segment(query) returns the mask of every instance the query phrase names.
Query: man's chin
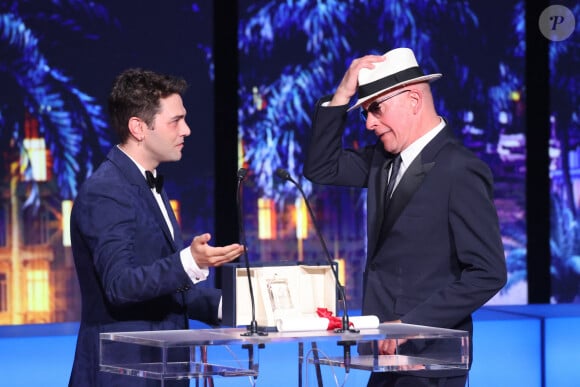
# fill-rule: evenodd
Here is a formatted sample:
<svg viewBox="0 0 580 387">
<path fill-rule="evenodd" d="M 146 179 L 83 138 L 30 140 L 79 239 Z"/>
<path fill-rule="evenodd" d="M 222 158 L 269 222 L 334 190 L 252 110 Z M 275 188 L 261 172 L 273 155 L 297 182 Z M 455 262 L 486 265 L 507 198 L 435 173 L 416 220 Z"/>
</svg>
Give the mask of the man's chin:
<svg viewBox="0 0 580 387">
<path fill-rule="evenodd" d="M 182 155 L 180 152 L 179 154 L 175 154 L 171 156 L 166 158 L 163 162 L 176 162 L 181 160 L 182 159 Z"/>
<path fill-rule="evenodd" d="M 383 146 L 386 151 L 390 153 L 393 153 L 393 149 L 394 151 L 392 144 L 384 139 L 382 139 Z"/>
</svg>

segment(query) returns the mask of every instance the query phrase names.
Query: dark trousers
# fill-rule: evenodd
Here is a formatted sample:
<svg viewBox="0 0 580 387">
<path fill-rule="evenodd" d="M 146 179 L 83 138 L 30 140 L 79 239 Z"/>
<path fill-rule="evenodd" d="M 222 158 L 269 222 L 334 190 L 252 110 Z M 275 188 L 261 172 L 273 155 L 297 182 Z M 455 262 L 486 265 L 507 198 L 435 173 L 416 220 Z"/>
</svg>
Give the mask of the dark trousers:
<svg viewBox="0 0 580 387">
<path fill-rule="evenodd" d="M 466 387 L 467 375 L 451 377 L 439 378 L 420 377 L 403 373 L 383 372 L 382 373 L 372 372 L 368 382 L 367 387 Z"/>
</svg>

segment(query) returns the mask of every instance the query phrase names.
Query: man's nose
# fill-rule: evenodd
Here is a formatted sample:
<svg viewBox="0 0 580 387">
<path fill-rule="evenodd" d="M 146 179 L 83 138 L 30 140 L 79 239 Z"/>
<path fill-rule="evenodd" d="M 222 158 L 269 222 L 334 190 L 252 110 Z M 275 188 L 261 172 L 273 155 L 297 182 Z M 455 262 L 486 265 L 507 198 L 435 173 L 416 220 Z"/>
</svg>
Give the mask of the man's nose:
<svg viewBox="0 0 580 387">
<path fill-rule="evenodd" d="M 188 136 L 191 134 L 191 130 L 188 124 L 184 121 L 182 131 L 183 132 L 183 136 L 187 137 Z"/>
<path fill-rule="evenodd" d="M 365 122 L 365 126 L 367 130 L 374 131 L 375 131 L 375 126 L 372 124 L 376 123 L 373 121 L 378 119 L 377 118 L 373 116 L 375 115 L 369 113 L 366 118 L 364 122 Z"/>
</svg>

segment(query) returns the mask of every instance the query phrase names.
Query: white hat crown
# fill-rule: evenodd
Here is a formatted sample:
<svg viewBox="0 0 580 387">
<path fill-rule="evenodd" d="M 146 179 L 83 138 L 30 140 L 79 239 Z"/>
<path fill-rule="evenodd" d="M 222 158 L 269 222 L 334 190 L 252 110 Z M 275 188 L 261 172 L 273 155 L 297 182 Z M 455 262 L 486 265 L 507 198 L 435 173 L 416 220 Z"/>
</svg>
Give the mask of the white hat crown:
<svg viewBox="0 0 580 387">
<path fill-rule="evenodd" d="M 349 111 L 358 107 L 366 101 L 374 97 L 400 87 L 410 84 L 435 80 L 440 78 L 442 74 L 433 74 L 425 75 L 419 65 L 412 50 L 408 48 L 396 48 L 384 54 L 385 60 L 381 62 L 376 62 L 373 69 L 364 68 L 360 70 L 358 77 L 358 100 L 349 110 Z"/>
</svg>

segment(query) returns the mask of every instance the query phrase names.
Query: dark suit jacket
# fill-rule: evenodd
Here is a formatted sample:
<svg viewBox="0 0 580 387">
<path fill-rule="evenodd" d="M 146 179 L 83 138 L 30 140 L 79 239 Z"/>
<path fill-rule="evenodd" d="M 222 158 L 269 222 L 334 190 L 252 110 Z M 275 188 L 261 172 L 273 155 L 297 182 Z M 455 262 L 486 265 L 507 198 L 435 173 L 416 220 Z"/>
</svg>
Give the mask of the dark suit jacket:
<svg viewBox="0 0 580 387">
<path fill-rule="evenodd" d="M 175 241 L 172 237 L 154 196 L 137 166 L 115 146 L 109 153 L 105 161 L 83 185 L 74 203 L 71 218 L 72 249 L 82 297 L 82 317 L 78 337 L 74 363 L 69 384 L 73 386 L 113 386 L 158 385 L 158 381 L 148 381 L 139 378 L 99 372 L 99 336 L 101 332 L 187 329 L 188 317 L 212 324 L 217 322 L 217 311 L 221 294 L 218 290 L 193 284 L 183 269 L 179 254 L 184 246 L 179 227 L 163 190 L 162 194 L 174 229 Z M 129 351 L 118 351 L 119 361 L 142 361 L 148 356 L 142 351 Z"/>
<path fill-rule="evenodd" d="M 342 138 L 346 117 L 346 107 L 320 107 L 320 100 L 313 118 L 313 131 L 304 170 L 305 177 L 316 183 L 360 187 L 367 188 L 368 248 L 364 279 L 363 314 L 377 315 L 381 321 L 401 320 L 405 323 L 466 330 L 472 332 L 471 314 L 486 302 L 504 286 L 507 277 L 505 259 L 496 210 L 492 199 L 493 191 L 492 175 L 487 165 L 456 141 L 447 127 L 430 141 L 406 171 L 392 196 L 382 230 L 384 188 L 386 184 L 385 162 L 394 156 L 385 151 L 381 142 L 359 150 L 343 149 Z"/>
</svg>

